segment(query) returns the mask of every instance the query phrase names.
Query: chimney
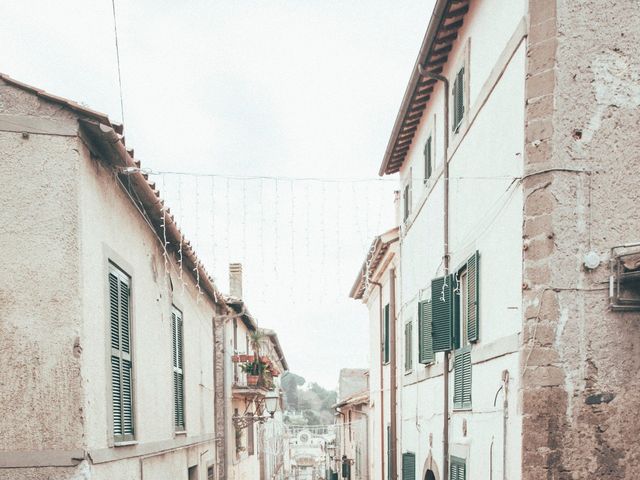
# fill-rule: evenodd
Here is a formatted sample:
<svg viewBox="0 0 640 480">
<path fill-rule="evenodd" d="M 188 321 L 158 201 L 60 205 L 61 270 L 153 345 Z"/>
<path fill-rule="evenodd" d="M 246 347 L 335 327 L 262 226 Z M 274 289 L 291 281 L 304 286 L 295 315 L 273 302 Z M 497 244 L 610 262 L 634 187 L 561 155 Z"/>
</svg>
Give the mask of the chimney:
<svg viewBox="0 0 640 480">
<path fill-rule="evenodd" d="M 229 263 L 229 283 L 230 295 L 237 298 L 241 299 L 243 298 L 242 291 L 242 263 Z"/>
</svg>

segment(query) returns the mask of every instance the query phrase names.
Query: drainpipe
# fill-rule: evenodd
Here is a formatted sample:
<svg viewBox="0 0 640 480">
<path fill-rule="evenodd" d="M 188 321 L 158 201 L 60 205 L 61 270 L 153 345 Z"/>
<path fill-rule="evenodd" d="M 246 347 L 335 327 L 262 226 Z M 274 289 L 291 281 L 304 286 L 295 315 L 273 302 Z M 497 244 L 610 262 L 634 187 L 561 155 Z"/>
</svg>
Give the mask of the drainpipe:
<svg viewBox="0 0 640 480">
<path fill-rule="evenodd" d="M 503 404 L 503 466 L 502 479 L 505 480 L 507 479 L 507 427 L 509 414 L 508 413 L 508 394 L 509 374 L 509 370 L 504 370 L 502 376 L 503 384 L 504 388 L 503 395 L 504 399 Z"/>
<path fill-rule="evenodd" d="M 379 401 L 380 409 L 380 451 L 381 473 L 382 478 L 384 478 L 384 469 L 385 465 L 384 454 L 384 430 L 385 432 L 384 424 L 384 377 L 383 375 L 384 369 L 383 346 L 384 342 L 383 335 L 384 337 L 383 326 L 383 310 L 382 285 L 377 282 L 370 281 L 370 283 L 378 287 L 379 295 L 379 334 L 380 346 L 379 350 L 380 354 L 380 364 L 379 362 L 380 370 L 380 403 Z"/>
<path fill-rule="evenodd" d="M 396 280 L 395 268 L 391 268 L 389 272 L 390 292 L 390 312 L 389 316 L 390 320 L 390 370 L 391 374 L 390 383 L 390 397 L 391 445 L 390 452 L 391 480 L 397 480 L 397 420 L 396 416 L 397 412 L 397 402 L 396 393 L 397 389 L 396 354 L 396 307 L 395 278 Z"/>
<path fill-rule="evenodd" d="M 418 71 L 421 76 L 434 79 L 442 82 L 444 87 L 444 163 L 443 170 L 444 192 L 444 245 L 443 260 L 445 276 L 449 274 L 449 179 L 449 160 L 448 156 L 449 142 L 449 80 L 444 76 L 428 72 L 420 65 L 418 65 Z M 444 366 L 443 371 L 444 393 L 443 430 L 443 471 L 446 479 L 448 477 L 449 467 L 449 375 L 450 351 L 444 351 Z"/>
</svg>

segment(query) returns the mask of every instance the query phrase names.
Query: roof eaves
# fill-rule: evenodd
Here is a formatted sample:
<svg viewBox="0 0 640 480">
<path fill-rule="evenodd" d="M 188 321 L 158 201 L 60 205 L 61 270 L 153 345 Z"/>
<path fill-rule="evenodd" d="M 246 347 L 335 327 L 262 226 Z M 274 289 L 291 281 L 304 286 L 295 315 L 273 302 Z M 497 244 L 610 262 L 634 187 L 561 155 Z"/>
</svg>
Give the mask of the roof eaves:
<svg viewBox="0 0 640 480">
<path fill-rule="evenodd" d="M 422 79 L 417 66 L 424 66 L 426 70 L 439 74 L 448 58 L 448 46 L 454 42 L 457 36 L 457 31 L 462 25 L 462 18 L 468 9 L 469 0 L 437 0 L 426 32 L 401 103 L 379 172 L 380 176 L 397 173 L 403 164 L 416 131 L 416 127 L 429 100 L 435 79 Z M 447 30 L 446 41 L 444 47 L 438 44 L 441 39 L 436 38 L 441 30 Z M 445 25 L 447 18 L 455 20 Z M 431 59 L 436 44 L 438 49 Z M 398 139 L 402 135 L 401 143 Z"/>
<path fill-rule="evenodd" d="M 370 278 L 375 273 L 382 259 L 386 254 L 390 244 L 399 239 L 399 227 L 395 227 L 374 238 L 369 249 L 362 266 L 349 294 L 349 297 L 357 300 L 362 298 L 365 290 L 364 285 L 368 270 Z M 372 258 L 368 266 L 367 263 Z"/>
</svg>

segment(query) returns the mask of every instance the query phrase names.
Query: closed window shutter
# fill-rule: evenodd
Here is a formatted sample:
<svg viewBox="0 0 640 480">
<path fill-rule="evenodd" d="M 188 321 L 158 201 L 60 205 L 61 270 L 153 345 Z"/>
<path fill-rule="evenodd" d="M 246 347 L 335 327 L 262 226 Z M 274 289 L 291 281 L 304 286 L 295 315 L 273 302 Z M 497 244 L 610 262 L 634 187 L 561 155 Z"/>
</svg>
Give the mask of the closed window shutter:
<svg viewBox="0 0 640 480">
<path fill-rule="evenodd" d="M 424 151 L 425 165 L 425 181 L 431 177 L 433 168 L 432 161 L 432 137 L 429 137 L 426 142 Z"/>
<path fill-rule="evenodd" d="M 388 363 L 390 360 L 390 308 L 388 304 L 387 304 L 384 309 L 384 363 Z"/>
<path fill-rule="evenodd" d="M 109 285 L 111 347 L 111 372 L 113 431 L 115 441 L 133 440 L 134 436 L 133 392 L 132 373 L 130 306 L 130 290 L 128 276 L 113 266 L 110 266 L 108 279 Z"/>
<path fill-rule="evenodd" d="M 415 454 L 410 452 L 406 452 L 408 453 L 403 453 L 402 462 L 402 480 L 415 480 L 415 474 L 416 470 L 415 461 Z"/>
<path fill-rule="evenodd" d="M 432 280 L 431 290 L 432 340 L 433 352 L 442 352 L 451 350 L 453 345 L 453 330 L 452 332 L 453 320 L 452 285 L 453 279 L 452 274 L 445 277 L 440 277 Z"/>
<path fill-rule="evenodd" d="M 455 408 L 471 408 L 472 404 L 471 390 L 472 388 L 472 375 L 471 352 L 471 346 L 466 347 L 455 351 L 454 366 L 454 393 L 453 400 Z"/>
<path fill-rule="evenodd" d="M 182 315 L 180 311 L 174 308 L 172 312 L 173 367 L 174 401 L 174 427 L 178 430 L 185 430 L 184 393 L 184 379 L 183 356 L 183 324 Z"/>
<path fill-rule="evenodd" d="M 408 371 L 412 369 L 413 367 L 412 363 L 413 359 L 412 348 L 412 323 L 410 322 L 405 325 L 405 370 Z"/>
<path fill-rule="evenodd" d="M 457 73 L 455 82 L 454 83 L 453 93 L 454 97 L 454 115 L 453 130 L 457 132 L 463 117 L 465 108 L 464 105 L 464 68 L 461 68 L 459 72 Z"/>
<path fill-rule="evenodd" d="M 476 342 L 479 338 L 479 253 L 475 251 L 475 254 L 471 256 L 467 262 L 467 320 L 466 318 L 468 342 Z"/>
<path fill-rule="evenodd" d="M 432 326 L 432 318 L 431 301 L 424 301 L 419 303 L 419 323 L 419 362 L 423 364 L 433 363 L 435 360 L 435 354 L 433 349 Z"/>
<path fill-rule="evenodd" d="M 466 464 L 465 460 L 455 457 L 451 457 L 450 466 L 450 480 L 466 480 Z"/>
</svg>

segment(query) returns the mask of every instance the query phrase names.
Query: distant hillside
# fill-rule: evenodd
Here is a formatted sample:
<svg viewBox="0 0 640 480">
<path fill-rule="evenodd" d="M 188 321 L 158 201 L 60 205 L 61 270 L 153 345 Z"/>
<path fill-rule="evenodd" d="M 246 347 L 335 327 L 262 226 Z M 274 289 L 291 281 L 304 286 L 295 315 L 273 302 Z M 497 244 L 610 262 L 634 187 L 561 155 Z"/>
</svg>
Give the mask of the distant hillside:
<svg viewBox="0 0 640 480">
<path fill-rule="evenodd" d="M 307 384 L 304 378 L 294 373 L 286 372 L 281 379 L 281 383 L 282 387 L 285 392 L 285 423 L 296 425 L 313 425 L 334 424 L 334 412 L 331 407 L 337 402 L 337 393 L 333 390 L 327 390 L 316 383 L 312 382 Z"/>
</svg>

